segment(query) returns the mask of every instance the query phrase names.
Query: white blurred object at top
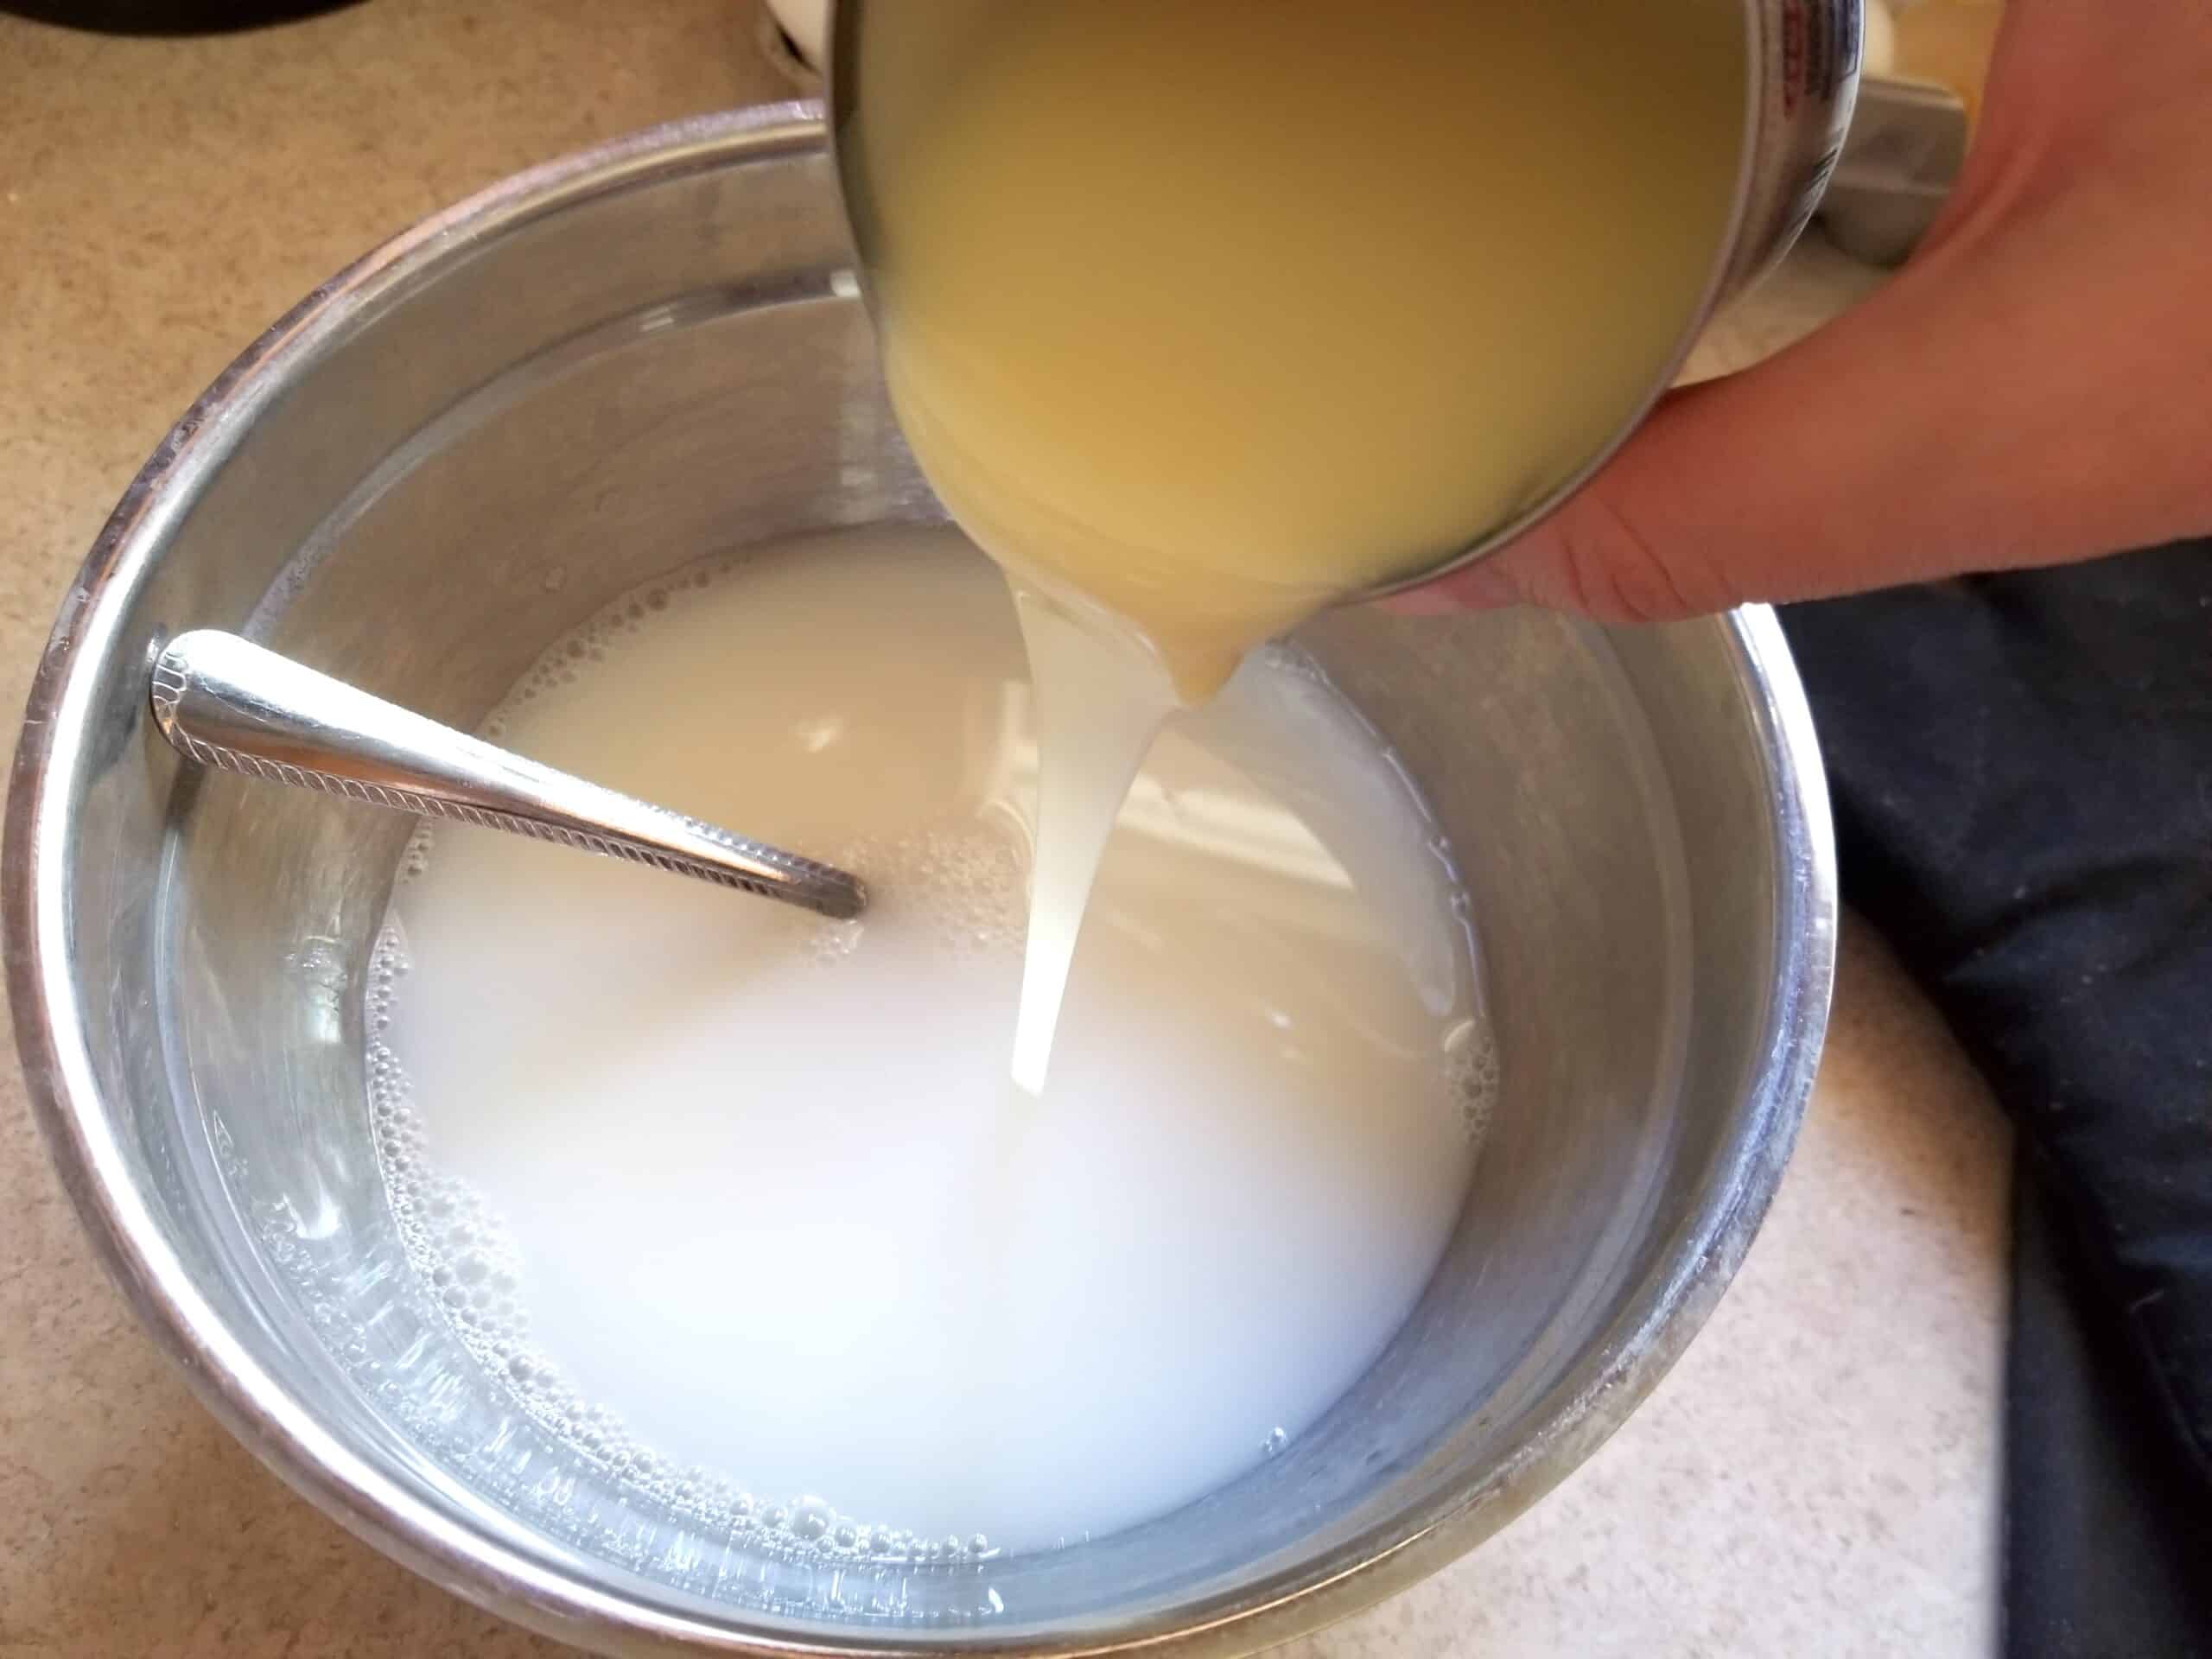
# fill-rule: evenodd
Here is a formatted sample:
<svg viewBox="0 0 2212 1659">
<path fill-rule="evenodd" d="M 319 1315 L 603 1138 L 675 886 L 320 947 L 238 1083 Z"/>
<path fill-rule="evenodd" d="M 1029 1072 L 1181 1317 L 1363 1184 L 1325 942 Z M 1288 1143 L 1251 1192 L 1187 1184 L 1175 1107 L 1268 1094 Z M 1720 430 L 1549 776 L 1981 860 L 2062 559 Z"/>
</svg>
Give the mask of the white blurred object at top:
<svg viewBox="0 0 2212 1659">
<path fill-rule="evenodd" d="M 819 71 L 826 59 L 829 11 L 829 0 L 768 0 L 769 10 L 806 63 Z"/>
<path fill-rule="evenodd" d="M 1864 14 L 1862 60 L 1863 72 L 1869 76 L 1887 77 L 1895 73 L 1896 38 L 1895 22 L 1887 0 L 1866 0 Z"/>
</svg>

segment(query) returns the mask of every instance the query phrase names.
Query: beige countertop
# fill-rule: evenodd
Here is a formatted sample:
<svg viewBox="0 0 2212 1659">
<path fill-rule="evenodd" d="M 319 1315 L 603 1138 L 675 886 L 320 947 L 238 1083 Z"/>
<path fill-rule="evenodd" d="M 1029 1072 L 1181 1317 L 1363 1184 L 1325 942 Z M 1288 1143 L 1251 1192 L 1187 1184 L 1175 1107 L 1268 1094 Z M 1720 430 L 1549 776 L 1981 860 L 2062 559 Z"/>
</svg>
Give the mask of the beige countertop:
<svg viewBox="0 0 2212 1659">
<path fill-rule="evenodd" d="M 2007 1143 L 1987 1098 L 1936 1021 L 1864 929 L 1847 927 L 1829 1054 L 1789 1176 L 1743 1272 L 1703 1334 L 1633 1421 L 1563 1486 L 1497 1540 L 1426 1585 L 1292 1650 L 1306 1659 L 1395 1656 L 1986 1655 L 1993 1650 Z M 521 166 L 665 118 L 785 94 L 742 1 L 374 0 L 359 9 L 272 33 L 194 42 L 107 41 L 0 18 L 0 709 L 18 709 L 61 591 L 120 490 L 178 413 L 265 322 L 356 254 L 427 212 Z M 512 1656 L 556 1653 L 382 1560 L 282 1487 L 204 1414 L 103 1279 L 50 1173 L 7 1045 L 0 1078 L 0 1656 Z M 1738 362 L 1799 330 L 1867 279 L 1814 248 L 1713 345 L 1713 365 Z"/>
</svg>

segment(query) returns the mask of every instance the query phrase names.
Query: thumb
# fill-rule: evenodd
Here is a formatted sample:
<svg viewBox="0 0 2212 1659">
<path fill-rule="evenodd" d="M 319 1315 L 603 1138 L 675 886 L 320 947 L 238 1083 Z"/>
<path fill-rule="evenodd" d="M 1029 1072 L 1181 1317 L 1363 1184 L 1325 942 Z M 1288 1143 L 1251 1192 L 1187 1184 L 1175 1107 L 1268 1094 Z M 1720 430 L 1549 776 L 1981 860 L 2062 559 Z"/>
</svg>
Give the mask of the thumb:
<svg viewBox="0 0 2212 1659">
<path fill-rule="evenodd" d="M 1981 328 L 1963 338 L 1951 316 L 1961 288 L 1941 252 L 1806 340 L 1754 368 L 1668 395 L 1624 448 L 1582 489 L 1512 544 L 1414 596 L 1415 608 L 1530 603 L 1625 622 L 1672 620 L 1755 601 L 1777 601 L 1821 596 L 1940 574 L 1946 563 L 1942 463 L 1955 452 L 1961 424 L 1988 419 L 1989 384 L 1968 359 L 1982 354 Z"/>
<path fill-rule="evenodd" d="M 1748 601 L 1805 599 L 1974 570 L 2040 565 L 2202 534 L 2212 526 L 2212 412 L 2203 390 L 2212 366 L 2212 218 L 2206 215 L 2202 162 L 2212 151 L 2202 91 L 2212 51 L 2201 1 L 2164 0 L 2117 28 L 2101 8 L 2015 0 L 2005 10 L 1982 129 L 1944 215 L 1907 268 L 1859 307 L 1754 370 L 1673 394 L 1586 487 L 1503 551 L 1410 598 L 1428 607 L 1532 602 L 1624 621 L 1675 618 Z"/>
</svg>

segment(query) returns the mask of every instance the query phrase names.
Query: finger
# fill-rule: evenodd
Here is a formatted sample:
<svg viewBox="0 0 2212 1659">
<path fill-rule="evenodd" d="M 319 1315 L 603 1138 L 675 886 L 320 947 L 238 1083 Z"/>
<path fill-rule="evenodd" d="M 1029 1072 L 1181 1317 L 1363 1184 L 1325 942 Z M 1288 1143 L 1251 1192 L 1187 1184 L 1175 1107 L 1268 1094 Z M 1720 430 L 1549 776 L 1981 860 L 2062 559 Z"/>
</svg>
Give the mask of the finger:
<svg viewBox="0 0 2212 1659">
<path fill-rule="evenodd" d="M 1942 556 L 1898 510 L 1899 498 L 1926 491 L 1929 449 L 1942 454 L 1947 417 L 1929 408 L 1928 372 L 1939 355 L 1927 300 L 1892 288 L 1782 355 L 1741 373 L 1669 395 L 1620 454 L 1582 490 L 1511 547 L 1447 581 L 1446 592 L 1471 607 L 1527 601 L 1619 621 L 1664 620 L 1719 609 L 1752 600 L 1780 601 L 1929 575 Z"/>
<path fill-rule="evenodd" d="M 2045 561 L 2091 550 L 2015 533 L 2023 519 L 2033 524 L 2037 452 L 2067 443 L 2051 394 L 2074 384 L 2065 364 L 2022 341 L 2081 332 L 2077 321 L 2053 315 L 2049 284 L 2019 281 L 2000 238 L 1974 234 L 1969 226 L 1859 307 L 1786 352 L 1749 371 L 1669 395 L 1623 451 L 1560 510 L 1506 550 L 1440 585 L 1456 602 L 1483 608 L 1516 601 L 1582 612 L 1609 620 L 1659 620 L 1758 601 L 1816 597 L 1978 568 Z M 2085 364 L 2082 394 L 2109 397 L 2109 368 Z"/>
</svg>

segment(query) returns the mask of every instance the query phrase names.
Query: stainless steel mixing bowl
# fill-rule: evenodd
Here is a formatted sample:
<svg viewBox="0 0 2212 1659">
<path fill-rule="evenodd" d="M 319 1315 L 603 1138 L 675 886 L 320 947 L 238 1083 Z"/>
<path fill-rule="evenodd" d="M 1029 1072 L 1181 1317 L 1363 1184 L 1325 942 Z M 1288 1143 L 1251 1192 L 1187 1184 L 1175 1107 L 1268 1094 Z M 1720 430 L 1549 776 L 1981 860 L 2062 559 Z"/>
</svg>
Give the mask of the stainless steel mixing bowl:
<svg viewBox="0 0 2212 1659">
<path fill-rule="evenodd" d="M 1227 1489 L 1128 1533 L 1048 1553 L 907 1568 L 836 1557 L 772 1527 L 709 1532 L 553 1442 L 467 1357 L 409 1271 L 372 1147 L 364 1093 L 363 982 L 407 823 L 309 795 L 181 769 L 149 719 L 146 674 L 160 641 L 193 626 L 232 628 L 448 722 L 475 722 L 548 642 L 621 591 L 700 557 L 799 532 L 937 517 L 884 409 L 816 114 L 797 106 L 677 125 L 517 178 L 374 253 L 285 316 L 186 416 L 132 485 L 67 596 L 36 680 L 15 767 L 3 869 L 8 971 L 22 1058 L 63 1178 L 117 1277 L 213 1412 L 296 1488 L 378 1547 L 466 1596 L 559 1637 L 625 1654 L 683 1646 L 741 1653 L 1249 1651 L 1357 1608 L 1462 1552 L 1534 1500 L 1623 1421 L 1720 1295 L 1772 1192 L 1810 1084 L 1828 995 L 1835 899 L 1826 806 L 1808 721 L 1778 632 L 1764 613 L 1618 633 L 1532 613 L 1434 620 L 1345 609 L 1306 628 L 1302 643 L 1393 744 L 1447 830 L 1472 899 L 1503 1080 L 1462 1222 L 1411 1322 L 1324 1421 Z M 704 1272 L 701 1297 L 742 1295 L 743 1281 Z"/>
</svg>

